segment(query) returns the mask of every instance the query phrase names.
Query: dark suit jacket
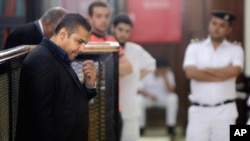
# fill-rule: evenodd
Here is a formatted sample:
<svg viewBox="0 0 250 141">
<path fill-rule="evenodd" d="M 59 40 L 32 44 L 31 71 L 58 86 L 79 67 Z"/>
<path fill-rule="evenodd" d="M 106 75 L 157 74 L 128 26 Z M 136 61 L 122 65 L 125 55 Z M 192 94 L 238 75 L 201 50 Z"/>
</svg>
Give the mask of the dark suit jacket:
<svg viewBox="0 0 250 141">
<path fill-rule="evenodd" d="M 18 113 L 17 124 L 16 141 L 87 141 L 88 121 L 88 101 L 96 95 L 96 89 L 87 89 L 85 85 L 81 85 L 71 66 L 64 62 L 52 48 L 48 41 L 43 40 L 25 59 L 21 68 L 20 81 L 19 108 Z"/>
<path fill-rule="evenodd" d="M 16 29 L 8 36 L 3 49 L 7 49 L 21 45 L 38 45 L 42 40 L 43 36 L 41 32 L 39 27 L 37 26 L 39 25 L 34 22 L 30 22 L 30 23 L 25 24 L 21 26 Z M 37 20 L 36 22 L 38 22 Z"/>
</svg>

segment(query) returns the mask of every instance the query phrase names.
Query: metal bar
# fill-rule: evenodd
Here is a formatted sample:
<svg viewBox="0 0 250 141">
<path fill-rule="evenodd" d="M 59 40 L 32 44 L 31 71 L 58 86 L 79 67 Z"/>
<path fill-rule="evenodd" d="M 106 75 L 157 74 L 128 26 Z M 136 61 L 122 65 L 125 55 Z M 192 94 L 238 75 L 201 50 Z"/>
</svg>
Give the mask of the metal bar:
<svg viewBox="0 0 250 141">
<path fill-rule="evenodd" d="M 4 62 L 16 57 L 29 53 L 30 49 L 31 51 L 32 46 L 20 46 L 6 50 L 0 51 L 0 64 L 2 64 Z"/>
<path fill-rule="evenodd" d="M 12 95 L 12 82 L 13 84 L 12 80 L 12 76 L 11 71 L 8 72 L 9 84 L 9 96 L 8 94 L 9 98 L 9 141 L 12 141 L 13 131 L 12 133 L 13 121 L 13 113 L 12 98 L 13 98 Z"/>
<path fill-rule="evenodd" d="M 101 52 L 99 53 L 118 52 L 119 50 L 119 43 L 117 42 L 106 42 L 100 43 L 94 42 L 90 42 L 85 46 L 83 54 L 84 53 L 94 53 Z M 24 46 L 19 46 L 6 50 L 0 51 L 0 64 L 2 60 L 3 61 L 4 61 L 14 57 L 18 56 L 18 54 L 23 55 L 23 53 L 27 53 L 31 51 L 34 47 L 35 49 L 35 45 L 22 45 Z"/>
<path fill-rule="evenodd" d="M 119 121 L 119 88 L 118 90 L 119 86 L 119 76 L 118 72 L 119 64 L 118 57 L 119 59 L 118 53 L 113 53 L 114 67 L 114 75 L 113 73 L 114 79 L 114 106 L 115 106 L 114 113 L 115 121 L 114 128 L 115 140 L 118 141 L 119 141 L 119 132 L 120 128 Z"/>
</svg>

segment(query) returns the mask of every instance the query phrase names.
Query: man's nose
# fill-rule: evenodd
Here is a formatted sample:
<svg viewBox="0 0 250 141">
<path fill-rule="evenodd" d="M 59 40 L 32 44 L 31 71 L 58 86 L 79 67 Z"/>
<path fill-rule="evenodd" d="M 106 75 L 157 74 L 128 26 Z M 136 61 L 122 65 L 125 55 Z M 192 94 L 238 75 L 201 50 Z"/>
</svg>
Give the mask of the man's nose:
<svg viewBox="0 0 250 141">
<path fill-rule="evenodd" d="M 79 47 L 79 51 L 82 52 L 84 52 L 85 48 L 85 44 L 81 44 Z"/>
</svg>

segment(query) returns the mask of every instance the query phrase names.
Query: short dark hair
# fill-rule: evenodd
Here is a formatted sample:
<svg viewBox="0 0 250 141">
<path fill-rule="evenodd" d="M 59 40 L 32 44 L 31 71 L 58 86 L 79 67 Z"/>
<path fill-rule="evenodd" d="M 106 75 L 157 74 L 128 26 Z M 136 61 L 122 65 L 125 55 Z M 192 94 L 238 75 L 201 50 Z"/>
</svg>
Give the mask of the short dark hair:
<svg viewBox="0 0 250 141">
<path fill-rule="evenodd" d="M 109 7 L 107 3 L 100 1 L 95 1 L 91 3 L 88 8 L 88 15 L 91 16 L 93 15 L 93 9 L 96 7 L 107 7 L 108 8 Z"/>
<path fill-rule="evenodd" d="M 80 26 L 84 27 L 86 30 L 90 32 L 91 31 L 91 27 L 86 18 L 85 18 L 79 14 L 77 13 L 68 13 L 70 14 L 66 14 L 62 19 L 57 26 L 55 30 L 55 34 L 57 34 L 62 28 L 66 28 L 70 35 L 71 34 L 73 33 L 76 32 L 77 28 Z"/>
<path fill-rule="evenodd" d="M 121 13 L 115 16 L 113 21 L 113 25 L 116 26 L 120 23 L 124 23 L 129 25 L 132 26 L 133 26 L 133 23 L 129 17 L 126 13 Z"/>
</svg>

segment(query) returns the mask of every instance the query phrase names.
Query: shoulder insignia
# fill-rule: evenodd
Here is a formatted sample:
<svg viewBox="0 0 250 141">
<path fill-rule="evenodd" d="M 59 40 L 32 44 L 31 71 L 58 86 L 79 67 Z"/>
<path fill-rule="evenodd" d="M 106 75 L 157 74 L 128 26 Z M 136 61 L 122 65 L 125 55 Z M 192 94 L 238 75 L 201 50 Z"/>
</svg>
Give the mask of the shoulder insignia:
<svg viewBox="0 0 250 141">
<path fill-rule="evenodd" d="M 237 41 L 232 42 L 237 45 L 242 46 L 242 43 Z"/>
<path fill-rule="evenodd" d="M 193 38 L 189 41 L 192 43 L 194 43 L 200 41 L 198 38 Z"/>
</svg>

